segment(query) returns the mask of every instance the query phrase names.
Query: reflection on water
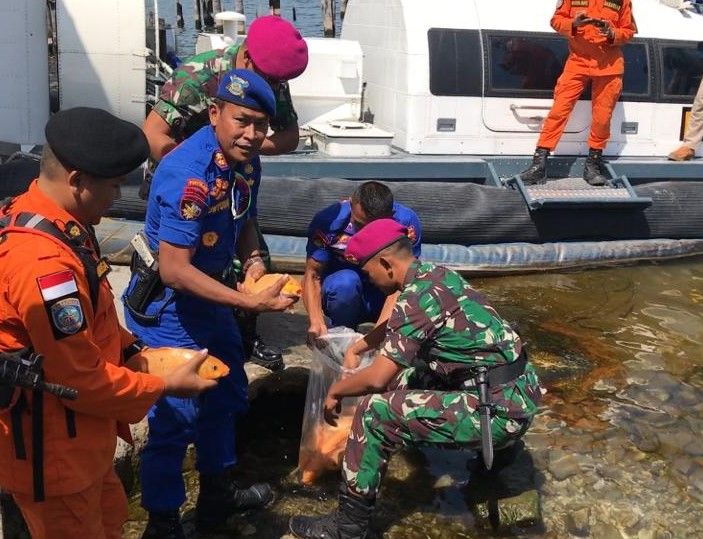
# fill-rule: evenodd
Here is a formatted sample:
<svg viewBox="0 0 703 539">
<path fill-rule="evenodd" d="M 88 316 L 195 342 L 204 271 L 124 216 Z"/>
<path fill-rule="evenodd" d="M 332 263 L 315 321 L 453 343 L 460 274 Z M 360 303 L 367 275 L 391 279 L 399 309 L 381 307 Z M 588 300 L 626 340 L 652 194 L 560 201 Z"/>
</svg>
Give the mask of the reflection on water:
<svg viewBox="0 0 703 539">
<path fill-rule="evenodd" d="M 406 452 L 392 459 L 374 522 L 377 530 L 385 538 L 421 538 L 490 537 L 499 526 L 501 536 L 560 537 L 570 536 L 644 539 L 699 537 L 703 505 L 703 378 L 703 260 L 566 273 L 471 279 L 507 319 L 516 323 L 549 390 L 545 404 L 525 439 L 525 450 L 513 452 L 504 459 L 511 464 L 486 477 L 472 453 L 441 450 Z M 262 538 L 282 537 L 290 514 L 325 512 L 333 508 L 336 477 L 331 475 L 317 488 L 302 488 L 292 473 L 296 464 L 305 378 L 304 369 L 291 369 L 259 381 L 249 420 L 242 426 L 244 443 L 240 473 L 245 481 L 270 480 L 281 495 L 272 508 L 236 521 L 238 532 Z"/>
</svg>

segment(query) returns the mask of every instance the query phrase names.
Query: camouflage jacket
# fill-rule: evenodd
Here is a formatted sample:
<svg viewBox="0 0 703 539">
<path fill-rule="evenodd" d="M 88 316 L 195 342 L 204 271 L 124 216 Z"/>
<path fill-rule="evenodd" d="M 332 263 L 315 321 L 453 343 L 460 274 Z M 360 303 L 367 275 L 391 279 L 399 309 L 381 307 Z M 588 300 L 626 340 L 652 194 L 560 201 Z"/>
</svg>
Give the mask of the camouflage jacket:
<svg viewBox="0 0 703 539">
<path fill-rule="evenodd" d="M 468 372 L 472 366 L 495 366 L 516 361 L 523 350 L 520 338 L 506 321 L 502 319 L 481 294 L 475 290 L 456 272 L 430 263 L 416 261 L 411 265 L 403 287 L 388 322 L 386 336 L 381 348 L 382 354 L 402 366 L 412 368 L 418 373 L 429 371 L 438 380 L 448 380 L 453 373 Z M 529 362 L 525 372 L 515 383 L 492 389 L 492 399 L 499 411 L 514 417 L 533 416 L 541 396 L 538 379 Z M 413 389 L 412 375 L 407 386 Z"/>
<path fill-rule="evenodd" d="M 174 71 L 171 77 L 164 85 L 160 93 L 160 99 L 152 109 L 167 122 L 176 141 L 180 142 L 208 123 L 208 110 L 212 97 L 216 94 L 221 75 L 233 67 L 240 45 L 236 45 L 223 49 L 218 49 L 204 52 L 189 58 Z M 280 83 L 276 92 L 276 116 L 270 119 L 270 126 L 275 131 L 281 131 L 297 123 L 297 115 L 293 107 L 290 91 L 287 83 Z"/>
</svg>

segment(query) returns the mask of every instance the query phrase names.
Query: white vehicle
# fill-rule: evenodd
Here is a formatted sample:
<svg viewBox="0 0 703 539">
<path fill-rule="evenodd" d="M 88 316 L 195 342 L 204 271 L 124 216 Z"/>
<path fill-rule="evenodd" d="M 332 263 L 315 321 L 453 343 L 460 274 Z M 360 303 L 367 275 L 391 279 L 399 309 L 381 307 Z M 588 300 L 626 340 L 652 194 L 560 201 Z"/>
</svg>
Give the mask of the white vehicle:
<svg viewBox="0 0 703 539">
<path fill-rule="evenodd" d="M 550 28 L 549 22 L 555 10 L 556 0 L 437 0 L 430 5 L 412 0 L 351 0 L 342 29 L 342 38 L 359 41 L 364 54 L 365 112 L 371 116 L 376 126 L 394 133 L 393 145 L 412 154 L 518 155 L 533 153 L 542 121 L 552 105 L 552 91 L 568 54 L 567 40 Z M 664 156 L 679 144 L 686 116 L 703 74 L 703 15 L 695 11 L 680 12 L 655 0 L 632 0 L 638 31 L 634 39 L 623 47 L 625 62 L 624 89 L 612 119 L 610 143 L 605 154 L 617 156 Z M 590 95 L 584 95 L 575 107 L 556 154 L 584 155 L 591 119 Z"/>
</svg>

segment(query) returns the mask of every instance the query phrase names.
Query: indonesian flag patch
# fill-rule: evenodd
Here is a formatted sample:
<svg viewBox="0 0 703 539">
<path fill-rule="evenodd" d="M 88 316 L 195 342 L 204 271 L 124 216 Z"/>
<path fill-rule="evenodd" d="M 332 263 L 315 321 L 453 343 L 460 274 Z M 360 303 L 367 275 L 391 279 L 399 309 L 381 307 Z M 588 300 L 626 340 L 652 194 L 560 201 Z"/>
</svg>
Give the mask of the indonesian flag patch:
<svg viewBox="0 0 703 539">
<path fill-rule="evenodd" d="M 77 286 L 73 271 L 66 270 L 39 277 L 37 281 L 55 339 L 58 340 L 77 333 L 86 327 L 86 320 L 81 305 Z"/>
</svg>

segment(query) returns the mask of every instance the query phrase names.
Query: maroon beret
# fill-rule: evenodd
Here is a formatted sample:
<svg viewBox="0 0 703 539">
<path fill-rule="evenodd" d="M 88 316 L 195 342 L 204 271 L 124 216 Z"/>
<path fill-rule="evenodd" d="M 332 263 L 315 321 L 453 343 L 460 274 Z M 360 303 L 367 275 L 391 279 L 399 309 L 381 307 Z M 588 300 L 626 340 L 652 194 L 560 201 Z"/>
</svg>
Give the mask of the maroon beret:
<svg viewBox="0 0 703 539">
<path fill-rule="evenodd" d="M 289 22 L 279 16 L 270 15 L 256 18 L 250 26 L 245 43 L 250 56 L 258 71 L 271 80 L 282 82 L 290 80 L 300 75 L 307 68 L 308 58 L 308 51 L 306 43 L 297 29 Z"/>
<path fill-rule="evenodd" d="M 349 262 L 362 266 L 368 262 L 371 258 L 403 237 L 407 237 L 407 228 L 403 225 L 392 219 L 376 219 L 366 225 L 358 232 L 351 237 L 346 247 L 345 257 Z"/>
</svg>

